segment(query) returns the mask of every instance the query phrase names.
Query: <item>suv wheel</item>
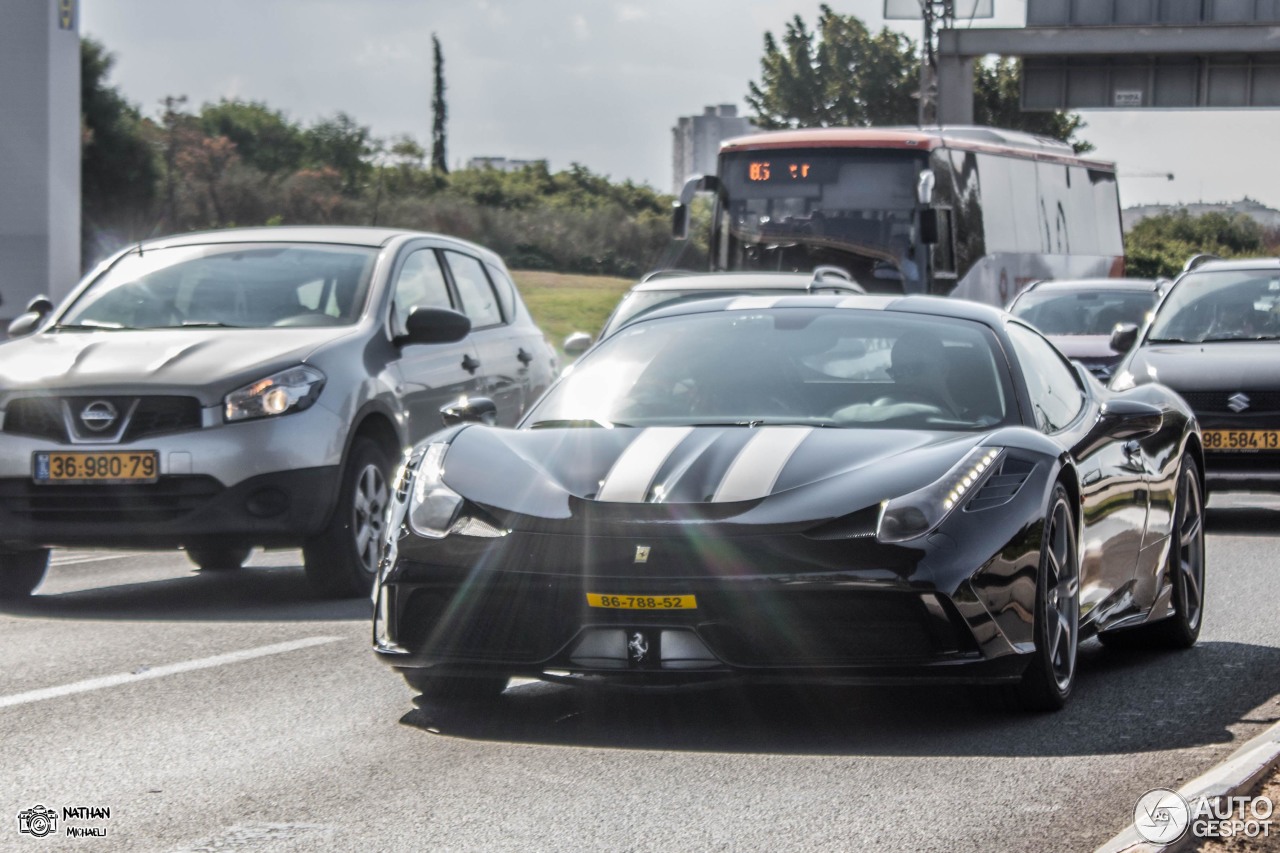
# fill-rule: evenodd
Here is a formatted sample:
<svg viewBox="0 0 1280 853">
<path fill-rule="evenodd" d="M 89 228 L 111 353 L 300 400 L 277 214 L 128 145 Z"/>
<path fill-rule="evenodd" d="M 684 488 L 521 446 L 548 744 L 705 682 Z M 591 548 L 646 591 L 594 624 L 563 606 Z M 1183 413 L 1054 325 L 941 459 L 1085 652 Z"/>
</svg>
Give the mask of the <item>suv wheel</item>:
<svg viewBox="0 0 1280 853">
<path fill-rule="evenodd" d="M 251 548 L 247 546 L 187 546 L 185 550 L 189 559 L 200 571 L 226 571 L 240 569 L 249 556 Z"/>
<path fill-rule="evenodd" d="M 376 575 L 390 497 L 389 474 L 390 466 L 383 451 L 373 440 L 361 437 L 354 441 L 342 475 L 337 506 L 327 529 L 304 544 L 304 562 L 308 579 L 317 592 L 330 597 L 354 596 L 369 593 Z"/>
<path fill-rule="evenodd" d="M 38 549 L 12 553 L 0 553 L 0 601 L 14 601 L 26 598 L 38 587 L 44 578 L 50 561 L 50 549 Z"/>
</svg>

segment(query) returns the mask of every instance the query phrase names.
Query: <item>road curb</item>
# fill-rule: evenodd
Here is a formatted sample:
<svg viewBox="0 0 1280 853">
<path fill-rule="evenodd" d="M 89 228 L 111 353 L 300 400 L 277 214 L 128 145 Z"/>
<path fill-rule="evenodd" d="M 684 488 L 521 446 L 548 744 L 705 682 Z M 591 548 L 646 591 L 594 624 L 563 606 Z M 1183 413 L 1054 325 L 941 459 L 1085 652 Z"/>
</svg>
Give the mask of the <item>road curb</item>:
<svg viewBox="0 0 1280 853">
<path fill-rule="evenodd" d="M 1177 793 L 1189 802 L 1198 801 L 1201 796 L 1213 799 L 1244 794 L 1250 790 L 1280 763 L 1280 721 L 1247 742 L 1231 754 L 1227 759 L 1178 789 Z M 1144 840 L 1131 823 L 1127 828 L 1097 849 L 1096 853 L 1174 853 L 1193 849 L 1201 842 L 1189 830 L 1178 840 L 1166 845 L 1154 844 Z"/>
</svg>

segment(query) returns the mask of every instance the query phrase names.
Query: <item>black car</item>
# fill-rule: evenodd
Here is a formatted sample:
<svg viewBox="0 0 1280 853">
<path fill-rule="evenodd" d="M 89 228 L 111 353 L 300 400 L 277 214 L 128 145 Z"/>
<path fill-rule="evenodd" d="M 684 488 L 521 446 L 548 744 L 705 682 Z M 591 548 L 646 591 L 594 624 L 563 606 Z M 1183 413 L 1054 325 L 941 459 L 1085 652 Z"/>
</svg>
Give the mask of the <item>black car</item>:
<svg viewBox="0 0 1280 853">
<path fill-rule="evenodd" d="M 1112 390 L 1123 390 L 1155 381 L 1176 390 L 1190 405 L 1203 429 L 1208 489 L 1228 491 L 1280 491 L 1280 258 L 1231 261 L 1209 260 L 1181 274 L 1159 306 L 1149 327 L 1139 335 L 1117 335 L 1116 346 L 1126 347 L 1139 337 L 1112 380 Z"/>
<path fill-rule="evenodd" d="M 1117 325 L 1142 326 L 1149 318 L 1159 298 L 1171 282 L 1161 279 L 1100 278 L 1096 279 L 1050 280 L 1035 282 L 1022 291 L 1008 306 L 1009 312 L 1035 326 L 1068 357 L 1081 363 L 1102 382 L 1108 381 L 1124 354 L 1112 348 L 1111 337 Z"/>
<path fill-rule="evenodd" d="M 514 430 L 464 422 L 415 447 L 398 480 L 376 599 L 375 652 L 415 687 L 440 701 L 497 695 L 514 675 L 552 680 L 664 686 L 721 678 L 867 682 L 934 679 L 1006 683 L 1027 708 L 1059 708 L 1072 692 L 1078 640 L 1099 631 L 1108 642 L 1191 646 L 1200 631 L 1204 572 L 1200 434 L 1179 397 L 1158 384 L 1114 394 L 1062 357 L 1037 331 L 997 310 L 965 301 L 915 296 L 759 296 L 708 300 L 660 308 L 603 339 L 558 381 Z"/>
</svg>

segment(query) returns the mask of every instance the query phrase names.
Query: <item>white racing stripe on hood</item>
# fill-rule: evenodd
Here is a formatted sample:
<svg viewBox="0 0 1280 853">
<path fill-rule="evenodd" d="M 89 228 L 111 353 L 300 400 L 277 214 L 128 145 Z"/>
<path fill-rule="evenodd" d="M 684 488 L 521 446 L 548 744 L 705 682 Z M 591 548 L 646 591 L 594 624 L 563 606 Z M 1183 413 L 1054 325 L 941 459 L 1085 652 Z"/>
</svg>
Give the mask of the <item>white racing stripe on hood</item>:
<svg viewBox="0 0 1280 853">
<path fill-rule="evenodd" d="M 810 427 L 759 427 L 757 432 L 738 454 L 728 469 L 713 498 L 713 502 L 727 502 L 757 499 L 769 495 L 779 475 L 798 447 L 814 429 Z"/>
<path fill-rule="evenodd" d="M 597 501 L 640 503 L 645 501 L 651 485 L 659 470 L 678 445 L 693 431 L 693 427 L 652 427 L 646 429 L 623 450 L 606 476 L 596 497 Z"/>
</svg>

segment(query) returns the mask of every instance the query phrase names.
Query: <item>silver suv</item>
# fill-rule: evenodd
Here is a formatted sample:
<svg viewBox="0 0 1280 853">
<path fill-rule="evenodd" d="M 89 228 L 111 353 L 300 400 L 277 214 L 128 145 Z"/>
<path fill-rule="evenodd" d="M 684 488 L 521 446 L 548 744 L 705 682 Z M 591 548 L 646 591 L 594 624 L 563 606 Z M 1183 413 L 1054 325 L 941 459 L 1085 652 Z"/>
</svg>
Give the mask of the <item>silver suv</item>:
<svg viewBox="0 0 1280 853">
<path fill-rule="evenodd" d="M 231 229 L 148 241 L 120 252 L 91 273 L 56 311 L 43 299 L 10 325 L 11 340 L 0 348 L 0 599 L 26 597 L 38 586 L 47 570 L 51 546 L 182 548 L 201 570 L 239 569 L 252 547 L 302 547 L 308 579 L 324 595 L 352 595 L 367 591 L 374 577 L 392 473 L 405 448 L 448 423 L 474 419 L 512 426 L 549 383 L 557 368 L 554 351 L 531 319 L 500 257 L 480 246 L 439 235 L 387 229 L 339 227 Z"/>
</svg>

